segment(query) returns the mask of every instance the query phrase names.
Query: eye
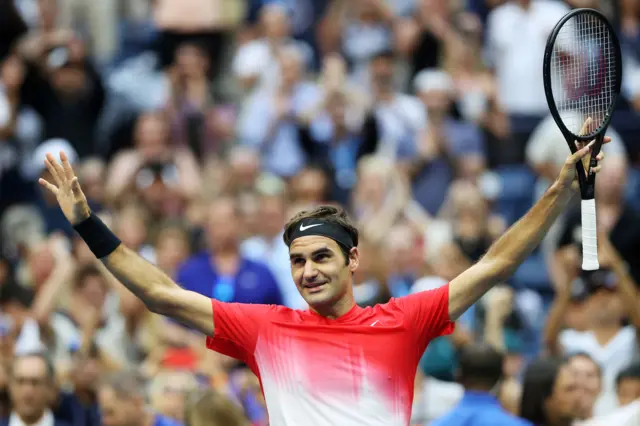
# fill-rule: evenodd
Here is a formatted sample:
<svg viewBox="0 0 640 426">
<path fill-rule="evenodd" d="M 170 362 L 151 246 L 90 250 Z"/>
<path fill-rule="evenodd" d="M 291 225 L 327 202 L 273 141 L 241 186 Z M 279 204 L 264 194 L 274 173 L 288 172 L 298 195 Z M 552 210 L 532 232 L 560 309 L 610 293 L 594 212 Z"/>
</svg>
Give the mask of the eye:
<svg viewBox="0 0 640 426">
<path fill-rule="evenodd" d="M 315 260 L 319 262 L 320 261 L 326 260 L 330 257 L 329 254 L 325 253 L 321 253 L 323 254 L 317 254 L 319 255 L 315 256 Z"/>
<path fill-rule="evenodd" d="M 299 266 L 304 265 L 304 259 L 302 258 L 296 258 L 291 260 L 291 264 L 294 265 Z"/>
</svg>

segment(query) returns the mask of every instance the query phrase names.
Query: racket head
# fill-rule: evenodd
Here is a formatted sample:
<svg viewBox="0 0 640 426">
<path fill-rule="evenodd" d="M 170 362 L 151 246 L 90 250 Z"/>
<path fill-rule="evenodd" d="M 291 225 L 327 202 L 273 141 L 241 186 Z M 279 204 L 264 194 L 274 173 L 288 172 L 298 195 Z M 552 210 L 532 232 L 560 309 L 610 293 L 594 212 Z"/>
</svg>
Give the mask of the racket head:
<svg viewBox="0 0 640 426">
<path fill-rule="evenodd" d="M 557 23 L 548 38 L 543 61 L 543 77 L 545 93 L 551 115 L 563 134 L 572 152 L 576 151 L 575 141 L 585 142 L 596 139 L 593 157 L 597 154 L 609 124 L 621 89 L 622 75 L 622 60 L 620 44 L 612 25 L 602 13 L 594 9 L 580 8 L 570 12 Z M 583 129 L 584 122 L 591 116 L 591 123 Z"/>
</svg>

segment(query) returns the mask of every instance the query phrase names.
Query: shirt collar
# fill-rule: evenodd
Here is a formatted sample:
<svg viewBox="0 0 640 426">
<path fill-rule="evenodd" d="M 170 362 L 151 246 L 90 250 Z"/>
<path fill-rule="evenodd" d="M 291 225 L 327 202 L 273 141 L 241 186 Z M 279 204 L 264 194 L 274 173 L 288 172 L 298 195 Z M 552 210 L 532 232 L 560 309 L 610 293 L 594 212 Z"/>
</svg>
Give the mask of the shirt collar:
<svg viewBox="0 0 640 426">
<path fill-rule="evenodd" d="M 464 394 L 462 401 L 463 404 L 476 405 L 485 404 L 494 404 L 498 405 L 499 403 L 496 397 L 488 392 L 477 391 L 473 391 L 467 390 Z"/>
<path fill-rule="evenodd" d="M 39 421 L 29 426 L 54 426 L 54 418 L 52 413 L 50 410 L 46 410 L 42 416 Z M 10 416 L 8 426 L 27 426 L 27 424 L 23 422 L 21 418 L 13 411 Z"/>
</svg>

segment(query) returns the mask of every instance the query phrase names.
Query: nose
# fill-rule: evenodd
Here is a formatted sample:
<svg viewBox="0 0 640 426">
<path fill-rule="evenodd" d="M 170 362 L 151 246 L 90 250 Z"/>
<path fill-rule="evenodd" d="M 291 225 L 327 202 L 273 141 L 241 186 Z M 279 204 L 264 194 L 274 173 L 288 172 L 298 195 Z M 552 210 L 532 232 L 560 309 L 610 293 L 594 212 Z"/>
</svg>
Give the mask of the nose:
<svg viewBox="0 0 640 426">
<path fill-rule="evenodd" d="M 306 261 L 305 264 L 303 272 L 303 280 L 306 282 L 313 282 L 317 276 L 318 272 L 313 261 Z"/>
</svg>

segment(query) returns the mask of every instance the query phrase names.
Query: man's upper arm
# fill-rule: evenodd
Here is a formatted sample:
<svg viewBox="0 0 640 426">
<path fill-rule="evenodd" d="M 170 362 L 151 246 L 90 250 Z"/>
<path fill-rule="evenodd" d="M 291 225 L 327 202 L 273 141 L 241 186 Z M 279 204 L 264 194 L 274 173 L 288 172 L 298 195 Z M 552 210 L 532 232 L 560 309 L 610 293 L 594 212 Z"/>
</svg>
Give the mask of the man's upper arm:
<svg viewBox="0 0 640 426">
<path fill-rule="evenodd" d="M 497 272 L 500 268 L 494 267 L 490 261 L 481 260 L 463 272 L 449 283 L 449 289 L 448 312 L 452 321 L 457 320 L 465 311 L 485 294 L 490 289 L 492 285 L 496 284 L 495 279 Z"/>
<path fill-rule="evenodd" d="M 435 289 L 416 293 L 394 300 L 405 314 L 405 322 L 410 329 L 415 330 L 418 344 L 418 356 L 421 356 L 429 342 L 437 337 L 450 334 L 454 331 L 454 324 L 449 316 L 448 310 L 449 286 L 448 284 Z"/>
<path fill-rule="evenodd" d="M 178 287 L 171 289 L 168 298 L 172 301 L 164 314 L 191 328 L 198 330 L 208 336 L 213 336 L 214 330 L 214 317 L 212 305 L 209 298 L 198 293 Z"/>
</svg>

